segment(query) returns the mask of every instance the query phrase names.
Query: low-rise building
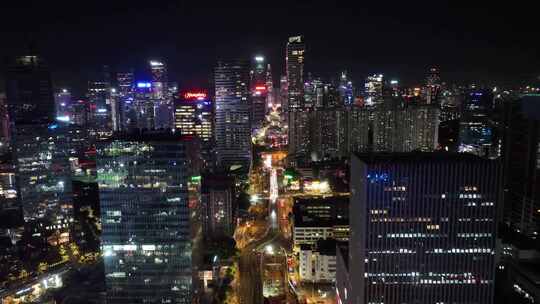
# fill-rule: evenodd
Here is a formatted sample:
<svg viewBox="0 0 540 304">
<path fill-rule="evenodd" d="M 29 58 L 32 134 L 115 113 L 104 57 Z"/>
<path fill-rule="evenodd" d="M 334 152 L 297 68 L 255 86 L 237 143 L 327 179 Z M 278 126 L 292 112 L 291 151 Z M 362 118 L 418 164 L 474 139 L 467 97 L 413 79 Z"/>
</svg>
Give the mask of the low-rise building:
<svg viewBox="0 0 540 304">
<path fill-rule="evenodd" d="M 300 264 L 299 268 L 300 280 L 315 283 L 335 282 L 336 277 L 336 241 L 332 239 L 326 240 L 318 240 L 315 246 L 302 245 L 300 251 Z"/>
<path fill-rule="evenodd" d="M 296 198 L 293 209 L 293 227 L 293 240 L 295 249 L 298 250 L 301 245 L 315 245 L 318 240 L 325 240 L 330 238 L 344 241 L 348 241 L 348 197 L 339 196 L 323 197 L 318 197 L 300 198 Z"/>
</svg>

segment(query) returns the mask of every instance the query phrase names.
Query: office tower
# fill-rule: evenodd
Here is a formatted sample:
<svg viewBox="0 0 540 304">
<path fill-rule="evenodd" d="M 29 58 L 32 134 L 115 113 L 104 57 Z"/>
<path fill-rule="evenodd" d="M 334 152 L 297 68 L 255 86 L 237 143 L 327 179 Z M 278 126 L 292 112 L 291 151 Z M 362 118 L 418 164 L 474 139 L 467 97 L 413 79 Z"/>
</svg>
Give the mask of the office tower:
<svg viewBox="0 0 540 304">
<path fill-rule="evenodd" d="M 295 36 L 293 37 L 289 37 L 286 49 L 286 67 L 288 90 L 288 108 L 303 108 L 304 68 L 305 45 L 303 40 L 303 36 Z"/>
<path fill-rule="evenodd" d="M 14 143 L 13 156 L 15 160 L 19 198 L 22 203 L 23 216 L 26 222 L 39 221 L 45 221 L 46 227 L 42 229 L 53 230 L 57 229 L 67 231 L 72 215 L 71 170 L 69 159 L 69 142 L 66 130 L 67 125 L 54 123 L 47 124 L 18 125 L 13 135 Z"/>
<path fill-rule="evenodd" d="M 168 85 L 167 69 L 165 63 L 160 61 L 154 60 L 149 61 L 151 76 L 151 86 L 154 100 L 155 99 L 161 100 L 166 99 L 167 95 L 167 83 Z"/>
<path fill-rule="evenodd" d="M 493 94 L 489 90 L 475 89 L 470 89 L 465 95 L 462 106 L 462 115 L 460 119 L 459 134 L 459 141 L 458 152 L 468 152 L 483 157 L 489 157 L 493 155 L 493 123 L 490 119 L 489 115 L 493 109 Z"/>
<path fill-rule="evenodd" d="M 84 100 L 77 100 L 72 103 L 71 108 L 71 116 L 70 118 L 72 123 L 78 126 L 86 126 L 88 123 L 90 107 L 88 102 Z"/>
<path fill-rule="evenodd" d="M 157 60 L 153 60 L 149 62 L 151 74 L 151 83 L 152 97 L 154 105 L 154 129 L 168 129 L 173 127 L 174 105 L 169 95 L 167 69 L 165 63 Z"/>
<path fill-rule="evenodd" d="M 254 57 L 250 74 L 250 92 L 251 96 L 250 101 L 251 102 L 250 109 L 251 130 L 254 131 L 262 127 L 265 118 L 266 104 L 269 92 L 266 85 L 267 79 L 267 72 L 265 62 L 265 58 L 259 55 Z"/>
<path fill-rule="evenodd" d="M 344 70 L 341 74 L 339 85 L 339 92 L 341 104 L 349 106 L 353 104 L 354 100 L 354 97 L 352 81 L 348 80 L 347 74 Z"/>
<path fill-rule="evenodd" d="M 504 222 L 514 230 L 535 238 L 540 232 L 540 188 L 540 116 L 535 108 L 539 101 L 539 97 L 531 96 L 523 96 L 517 100 L 513 98 L 506 100 L 504 105 L 503 134 L 503 144 L 502 157 L 504 165 Z"/>
<path fill-rule="evenodd" d="M 325 239 L 336 239 L 342 241 L 348 240 L 349 234 L 349 202 L 347 198 L 336 196 L 337 197 L 314 198 L 296 198 L 293 207 L 293 243 L 297 250 L 302 245 L 314 245 L 318 240 Z"/>
<path fill-rule="evenodd" d="M 18 200 L 16 180 L 16 175 L 15 177 L 16 170 L 9 153 L 0 153 L 0 234 L 4 234 L 4 230 L 22 226 L 23 220 L 22 212 L 20 203 Z"/>
<path fill-rule="evenodd" d="M 66 89 L 62 89 L 60 92 L 56 93 L 54 97 L 55 99 L 55 103 L 56 109 L 55 116 L 57 120 L 68 122 L 71 120 L 71 93 Z"/>
<path fill-rule="evenodd" d="M 234 201 L 234 178 L 225 175 L 213 174 L 205 174 L 202 179 L 201 194 L 201 199 L 203 219 L 203 236 L 206 238 L 212 238 L 217 239 L 225 237 L 232 237 L 235 228 L 236 208 Z"/>
<path fill-rule="evenodd" d="M 337 273 L 338 299 L 343 303 L 493 303 L 495 269 L 496 211 L 498 204 L 500 169 L 497 162 L 482 159 L 473 155 L 437 153 L 396 153 L 392 154 L 360 154 L 352 156 L 350 213 L 351 233 L 347 265 L 338 265 L 337 269 L 349 271 L 345 275 Z"/>
<path fill-rule="evenodd" d="M 206 92 L 203 90 L 193 90 L 191 91 L 186 91 L 180 95 L 178 99 L 175 102 L 175 129 L 184 135 L 196 135 L 204 142 L 210 142 L 213 137 L 213 126 L 212 103 Z"/>
<path fill-rule="evenodd" d="M 8 108 L 7 101 L 6 97 L 4 93 L 0 93 L 0 143 L 2 143 L 2 145 L 7 145 L 7 144 L 10 140 L 10 122 L 8 112 Z"/>
<path fill-rule="evenodd" d="M 266 106 L 265 108 L 267 113 L 270 112 L 271 108 L 275 106 L 277 107 L 276 100 L 277 100 L 276 95 L 277 91 L 274 90 L 273 78 L 271 70 L 271 65 L 269 64 L 267 65 L 266 74 L 266 87 L 267 93 Z"/>
<path fill-rule="evenodd" d="M 133 110 L 132 109 L 134 104 L 134 87 L 135 89 L 134 74 L 132 70 L 128 72 L 119 72 L 116 76 L 118 88 L 117 87 L 118 92 L 119 108 L 120 125 L 119 126 L 121 130 L 129 130 L 129 120 L 126 114 Z"/>
<path fill-rule="evenodd" d="M 54 100 L 50 72 L 41 57 L 33 55 L 31 56 L 21 56 L 16 58 L 8 63 L 6 77 L 6 93 L 9 116 L 12 124 L 19 124 L 46 123 L 54 121 L 55 113 Z"/>
<path fill-rule="evenodd" d="M 249 66 L 246 61 L 237 60 L 235 61 L 218 61 L 214 71 L 216 107 L 215 118 L 215 138 L 218 164 L 225 168 L 236 168 L 241 167 L 243 172 L 247 172 L 251 165 L 251 132 L 249 98 Z"/>
<path fill-rule="evenodd" d="M 289 155 L 295 159 L 306 159 L 310 157 L 311 151 L 310 133 L 312 121 L 311 108 L 305 108 L 304 79 L 304 67 L 305 45 L 303 40 L 303 36 L 295 36 L 289 38 L 286 48 L 287 95 L 288 115 L 288 133 Z"/>
<path fill-rule="evenodd" d="M 88 91 L 87 96 L 90 110 L 88 120 L 89 126 L 92 131 L 92 135 L 97 138 L 102 139 L 106 138 L 112 135 L 113 129 L 113 125 L 111 101 L 111 87 L 110 82 L 103 80 L 96 81 L 92 81 L 88 82 Z M 102 79 L 108 79 L 105 75 Z"/>
<path fill-rule="evenodd" d="M 287 76 L 283 74 L 280 78 L 279 97 L 281 103 L 281 107 L 285 113 L 288 112 L 289 107 L 288 106 L 288 87 Z"/>
<path fill-rule="evenodd" d="M 191 287 L 192 283 L 190 223 L 187 196 L 187 184 L 191 165 L 188 160 L 187 151 L 189 143 L 176 134 L 149 132 L 134 134 L 118 134 L 111 139 L 100 143 L 97 148 L 98 183 L 101 208 L 102 237 L 102 249 L 105 267 L 105 278 L 107 303 L 191 303 Z"/>
<path fill-rule="evenodd" d="M 341 119 L 344 119 L 339 110 L 341 109 L 339 91 L 332 84 L 324 84 L 320 81 L 313 80 L 312 82 L 307 84 L 305 88 L 306 101 L 314 105 L 313 119 L 310 142 L 312 143 L 312 154 L 316 155 L 315 159 L 329 159 L 337 157 L 339 152 L 340 144 L 346 145 L 346 141 L 341 140 L 345 130 L 340 131 L 340 127 L 343 125 Z M 312 96 L 308 96 L 309 92 Z"/>
<path fill-rule="evenodd" d="M 128 129 L 141 129 L 151 130 L 155 129 L 155 117 L 154 106 L 155 106 L 153 97 L 152 87 L 150 82 L 137 82 L 136 89 L 135 87 L 134 103 L 133 107 L 126 113 Z"/>
<path fill-rule="evenodd" d="M 429 72 L 426 79 L 425 96 L 426 104 L 439 104 L 439 99 L 441 91 L 441 82 L 440 73 L 438 68 L 433 67 L 429 69 Z"/>
<path fill-rule="evenodd" d="M 53 123 L 55 115 L 54 97 L 52 91 L 50 74 L 42 59 L 37 56 L 22 56 L 9 63 L 6 78 L 7 100 L 9 116 L 11 123 L 11 137 L 13 149 L 13 158 L 16 169 L 18 201 L 22 203 L 23 214 L 25 222 L 35 222 L 39 221 L 42 225 L 36 225 L 42 237 L 46 237 L 45 230 L 67 233 L 71 215 L 72 204 L 71 199 L 71 173 L 68 159 L 66 139 L 61 127 L 57 124 Z"/>
<path fill-rule="evenodd" d="M 365 85 L 365 106 L 377 106 L 383 102 L 383 92 L 384 84 L 383 80 L 384 78 L 382 74 L 377 75 L 368 76 Z"/>
</svg>

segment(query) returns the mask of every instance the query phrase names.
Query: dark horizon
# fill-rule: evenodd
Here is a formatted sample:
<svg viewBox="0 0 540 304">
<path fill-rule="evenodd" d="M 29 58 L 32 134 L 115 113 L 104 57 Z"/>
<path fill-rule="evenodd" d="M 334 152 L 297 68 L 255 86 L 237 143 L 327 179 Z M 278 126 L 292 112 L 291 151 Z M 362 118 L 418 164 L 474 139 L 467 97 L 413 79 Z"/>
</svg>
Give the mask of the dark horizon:
<svg viewBox="0 0 540 304">
<path fill-rule="evenodd" d="M 275 81 L 284 73 L 285 43 L 289 35 L 304 34 L 307 46 L 306 71 L 326 79 L 337 78 L 341 70 L 348 70 L 356 84 L 371 73 L 382 73 L 407 85 L 421 84 L 430 65 L 439 67 L 443 81 L 462 84 L 470 82 L 509 85 L 534 84 L 540 82 L 540 59 L 537 55 L 540 44 L 537 38 L 540 31 L 534 23 L 533 13 L 525 7 L 501 7 L 480 3 L 467 6 L 448 2 L 404 4 L 400 3 L 339 5 L 318 2 L 282 5 L 252 6 L 206 7 L 202 4 L 186 3 L 126 1 L 81 3 L 59 2 L 52 3 L 1 4 L 5 16 L 0 22 L 4 45 L 0 51 L 0 58 L 26 54 L 31 43 L 50 66 L 56 88 L 69 87 L 79 96 L 84 92 L 87 81 L 95 78 L 102 65 L 109 65 L 113 70 L 140 69 L 151 58 L 162 59 L 168 64 L 171 79 L 179 82 L 180 87 L 199 86 L 208 87 L 216 59 L 247 57 L 262 53 L 272 66 Z M 4 86 L 5 60 L 0 65 L 1 90 Z"/>
</svg>

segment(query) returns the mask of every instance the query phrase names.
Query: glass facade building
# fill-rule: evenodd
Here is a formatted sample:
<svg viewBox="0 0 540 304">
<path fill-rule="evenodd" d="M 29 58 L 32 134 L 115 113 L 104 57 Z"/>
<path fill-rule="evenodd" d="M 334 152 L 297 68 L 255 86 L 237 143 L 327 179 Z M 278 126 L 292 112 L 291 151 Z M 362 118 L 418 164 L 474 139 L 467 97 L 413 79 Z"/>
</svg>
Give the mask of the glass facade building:
<svg viewBox="0 0 540 304">
<path fill-rule="evenodd" d="M 499 194 L 500 165 L 496 162 L 482 159 L 473 155 L 437 153 L 396 153 L 392 154 L 358 154 L 353 157 L 351 167 L 351 203 L 350 210 L 351 236 L 349 246 L 349 276 L 339 274 L 338 278 L 350 277 L 350 282 L 338 282 L 339 302 L 346 303 L 493 303 L 494 298 L 496 218 Z"/>
<path fill-rule="evenodd" d="M 227 168 L 241 166 L 246 173 L 251 165 L 251 133 L 249 91 L 249 64 L 241 60 L 231 61 L 219 61 L 214 71 L 216 107 L 215 108 L 215 135 L 217 158 L 218 163 L 223 167 Z"/>
<path fill-rule="evenodd" d="M 13 136 L 14 143 L 14 157 L 17 170 L 16 173 L 19 197 L 22 204 L 23 215 L 26 222 L 45 219 L 50 230 L 60 229 L 67 230 L 72 214 L 71 168 L 69 161 L 69 140 L 66 125 L 55 124 L 31 125 L 18 125 Z"/>
<path fill-rule="evenodd" d="M 178 136 L 171 134 L 154 133 L 118 137 L 98 145 L 97 153 L 98 181 L 101 206 L 102 234 L 102 251 L 104 256 L 107 303 L 191 303 L 192 272 L 191 267 L 191 245 L 187 179 L 189 166 L 186 155 L 186 143 Z"/>
</svg>

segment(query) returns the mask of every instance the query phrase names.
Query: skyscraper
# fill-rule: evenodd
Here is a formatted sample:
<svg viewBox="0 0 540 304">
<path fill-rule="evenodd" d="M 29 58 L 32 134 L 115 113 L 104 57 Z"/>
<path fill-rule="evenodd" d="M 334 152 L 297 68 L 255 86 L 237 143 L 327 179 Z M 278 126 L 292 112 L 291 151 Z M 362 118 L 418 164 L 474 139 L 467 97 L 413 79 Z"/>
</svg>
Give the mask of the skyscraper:
<svg viewBox="0 0 540 304">
<path fill-rule="evenodd" d="M 175 120 L 174 125 L 175 129 L 183 135 L 197 135 L 205 143 L 210 143 L 213 138 L 213 118 L 212 103 L 207 93 L 203 90 L 192 90 L 183 92 L 175 102 Z"/>
<path fill-rule="evenodd" d="M 472 153 L 484 157 L 490 157 L 493 153 L 493 124 L 489 116 L 493 109 L 493 93 L 488 90 L 480 89 L 471 89 L 465 93 L 465 95 L 462 106 L 462 115 L 459 124 L 459 142 L 458 151 Z"/>
<path fill-rule="evenodd" d="M 493 303 L 495 270 L 496 210 L 498 202 L 500 170 L 498 163 L 481 159 L 473 155 L 432 153 L 411 153 L 407 154 L 370 154 L 353 156 L 351 167 L 351 187 L 352 193 L 350 211 L 351 234 L 348 258 L 348 275 L 337 274 L 338 302 L 347 303 Z M 338 269 L 345 272 L 347 268 L 338 264 Z"/>
<path fill-rule="evenodd" d="M 288 104 L 289 108 L 300 108 L 303 106 L 304 72 L 304 67 L 305 45 L 303 40 L 303 36 L 296 36 L 292 37 L 289 37 L 286 49 L 286 68 L 288 88 Z"/>
<path fill-rule="evenodd" d="M 135 89 L 134 75 L 132 71 L 127 72 L 117 73 L 118 96 L 119 104 L 120 130 L 128 130 L 129 128 L 130 121 L 127 115 L 132 109 L 134 105 L 134 87 Z"/>
<path fill-rule="evenodd" d="M 535 96 L 523 96 L 517 99 L 512 97 L 505 101 L 503 126 L 504 138 L 502 157 L 504 165 L 505 180 L 504 187 L 504 222 L 514 230 L 535 238 L 540 232 L 540 186 L 540 116 L 534 108 L 540 100 Z"/>
<path fill-rule="evenodd" d="M 227 168 L 241 166 L 244 172 L 248 171 L 251 165 L 251 131 L 249 97 L 249 66 L 247 62 L 240 60 L 234 61 L 218 61 L 214 71 L 215 92 L 216 104 L 215 117 L 215 134 L 217 158 L 218 163 L 223 167 Z"/>
<path fill-rule="evenodd" d="M 55 111 L 51 77 L 48 68 L 41 57 L 33 55 L 17 57 L 8 63 L 6 78 L 6 91 L 8 110 L 11 122 L 17 124 L 48 123 L 54 121 Z"/>
<path fill-rule="evenodd" d="M 383 102 L 383 97 L 384 81 L 383 83 L 384 76 L 381 74 L 377 75 L 373 75 L 368 77 L 365 84 L 365 104 L 368 106 L 377 106 Z"/>
<path fill-rule="evenodd" d="M 266 106 L 267 99 L 269 92 L 266 84 L 267 80 L 267 74 L 265 58 L 259 55 L 254 57 L 250 74 L 250 90 L 251 96 L 250 100 L 251 104 L 250 106 L 251 112 L 250 110 L 251 129 L 255 130 L 260 128 L 265 118 Z"/>
<path fill-rule="evenodd" d="M 438 104 L 438 100 L 441 92 L 441 82 L 440 73 L 438 68 L 432 67 L 430 69 L 426 79 L 425 96 L 427 104 Z"/>
<path fill-rule="evenodd" d="M 69 145 L 66 128 L 63 124 L 52 123 L 44 124 L 18 125 L 13 135 L 14 139 L 14 157 L 17 170 L 17 181 L 19 198 L 22 203 L 23 216 L 26 222 L 45 220 L 48 230 L 68 230 L 68 225 L 72 216 L 71 169 L 69 161 Z M 52 225 L 56 229 L 49 229 Z"/>
<path fill-rule="evenodd" d="M 305 159 L 310 157 L 312 148 L 311 138 L 310 134 L 312 121 L 311 108 L 306 107 L 304 89 L 304 72 L 305 46 L 303 36 L 295 36 L 289 38 L 286 48 L 287 95 L 288 113 L 288 132 L 289 154 L 292 157 L 298 159 Z"/>
<path fill-rule="evenodd" d="M 55 113 L 54 97 L 52 91 L 50 73 L 40 57 L 36 56 L 21 56 L 10 62 L 6 77 L 7 99 L 9 117 L 11 121 L 11 137 L 13 149 L 13 156 L 16 173 L 18 199 L 22 206 L 23 215 L 26 222 L 35 222 L 40 221 L 39 230 L 67 232 L 72 214 L 71 173 L 68 158 L 68 145 L 66 136 L 61 125 L 54 123 Z"/>
<path fill-rule="evenodd" d="M 70 115 L 71 111 L 71 105 L 72 101 L 71 98 L 71 93 L 66 89 L 62 89 L 61 91 L 55 94 L 55 103 L 56 109 L 55 116 L 57 120 L 66 121 L 70 121 L 71 119 Z"/>
<path fill-rule="evenodd" d="M 187 183 L 191 165 L 186 155 L 188 142 L 183 141 L 179 136 L 168 133 L 141 133 L 120 135 L 98 145 L 97 152 L 98 181 L 101 206 L 102 236 L 102 249 L 104 257 L 107 303 L 191 303 L 191 289 L 192 283 L 190 226 L 188 204 Z"/>
<path fill-rule="evenodd" d="M 153 97 L 155 99 L 162 100 L 167 98 L 167 85 L 168 83 L 167 70 L 166 66 L 164 62 L 155 60 L 151 60 L 149 63 L 152 80 L 151 82 Z"/>
<path fill-rule="evenodd" d="M 346 72 L 342 72 L 341 74 L 339 86 L 339 92 L 341 104 L 349 106 L 353 104 L 354 100 L 354 97 L 352 81 L 349 80 Z"/>
<path fill-rule="evenodd" d="M 106 138 L 112 135 L 113 129 L 113 125 L 111 101 L 111 83 L 107 80 L 99 80 L 97 81 L 92 81 L 88 82 L 88 91 L 87 95 L 89 106 L 89 115 L 88 120 L 89 126 L 92 131 L 91 134 L 97 138 Z M 103 79 L 108 79 L 108 75 L 104 75 Z"/>
<path fill-rule="evenodd" d="M 153 128 L 158 129 L 168 129 L 173 128 L 174 112 L 174 105 L 168 89 L 168 80 L 167 69 L 165 63 L 161 61 L 152 60 L 150 63 L 151 74 L 152 78 L 151 85 L 154 117 L 154 124 Z"/>
</svg>

